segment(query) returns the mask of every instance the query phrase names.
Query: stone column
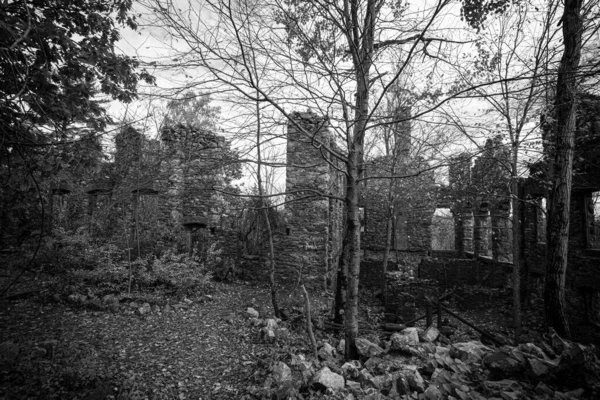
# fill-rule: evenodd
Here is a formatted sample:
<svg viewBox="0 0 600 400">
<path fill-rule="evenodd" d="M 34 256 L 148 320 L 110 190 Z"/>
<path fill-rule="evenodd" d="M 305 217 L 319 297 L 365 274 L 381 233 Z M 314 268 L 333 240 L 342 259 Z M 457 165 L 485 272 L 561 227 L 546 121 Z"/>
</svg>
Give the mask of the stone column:
<svg viewBox="0 0 600 400">
<path fill-rule="evenodd" d="M 471 208 L 462 208 L 464 209 L 453 210 L 455 235 L 455 249 L 460 256 L 464 256 L 465 251 L 472 251 L 473 247 L 473 214 Z"/>
<path fill-rule="evenodd" d="M 491 214 L 492 236 L 492 256 L 495 261 L 507 262 L 512 259 L 511 224 L 510 217 L 510 203 L 504 202 L 495 206 L 492 210 Z"/>
<path fill-rule="evenodd" d="M 489 213 L 487 205 L 479 205 L 474 208 L 473 246 L 474 256 L 476 259 L 479 256 L 484 256 L 488 254 L 488 217 Z"/>
</svg>

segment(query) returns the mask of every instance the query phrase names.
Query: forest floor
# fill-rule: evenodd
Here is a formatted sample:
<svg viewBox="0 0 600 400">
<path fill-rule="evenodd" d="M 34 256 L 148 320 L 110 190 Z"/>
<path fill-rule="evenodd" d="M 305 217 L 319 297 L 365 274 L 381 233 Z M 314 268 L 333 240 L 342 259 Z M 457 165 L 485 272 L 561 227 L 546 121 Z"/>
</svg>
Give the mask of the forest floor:
<svg viewBox="0 0 600 400">
<path fill-rule="evenodd" d="M 269 344 L 262 340 L 247 311 L 250 306 L 260 313 L 261 318 L 272 318 L 272 309 L 268 286 L 259 283 L 238 281 L 232 283 L 210 282 L 202 292 L 188 298 L 151 297 L 147 292 L 120 296 L 120 305 L 116 308 L 94 309 L 89 299 L 100 299 L 89 294 L 86 305 L 72 301 L 71 296 L 58 295 L 50 277 L 25 276 L 10 292 L 24 295 L 0 300 L 0 399 L 73 399 L 102 400 L 111 398 L 120 400 L 197 399 L 246 399 L 261 398 L 260 390 L 276 361 L 286 360 L 291 354 L 310 353 L 300 309 L 303 302 L 301 297 L 294 298 L 287 293 L 279 293 L 282 304 L 293 315 L 285 324 L 291 334 L 284 340 Z M 466 290 L 449 300 L 448 306 L 481 328 L 511 338 L 509 297 L 502 293 L 471 291 Z M 362 290 L 361 295 L 360 323 L 362 334 L 378 336 L 377 330 L 383 317 L 381 304 L 372 291 Z M 481 339 L 478 333 L 451 317 L 447 323 L 453 328 L 452 343 Z M 322 321 L 328 316 L 327 293 L 314 293 L 311 299 L 314 316 Z M 539 340 L 539 321 L 534 314 L 526 315 L 525 342 Z M 317 342 L 336 344 L 342 334 L 316 329 Z M 139 312 L 144 298 L 157 300 L 148 300 L 156 309 Z M 10 278 L 0 276 L 0 287 L 7 285 Z M 423 327 L 424 321 L 420 321 L 416 326 Z M 79 289 L 84 294 L 87 287 Z"/>
<path fill-rule="evenodd" d="M 0 374 L 0 393 L 4 393 L 4 399 L 42 398 L 79 399 L 103 399 L 112 393 L 116 398 L 139 399 L 226 399 L 239 398 L 269 349 L 259 341 L 254 330 L 249 327 L 245 311 L 252 306 L 268 315 L 269 295 L 267 288 L 243 283 L 232 284 L 214 283 L 212 295 L 206 295 L 174 311 L 139 315 L 133 312 L 92 311 L 71 306 L 64 302 L 48 302 L 36 297 L 8 302 L 3 300 L 0 310 L 0 343 L 14 342 L 20 355 L 12 360 L 4 354 Z M 40 353 L 46 341 L 56 341 L 54 354 Z"/>
</svg>

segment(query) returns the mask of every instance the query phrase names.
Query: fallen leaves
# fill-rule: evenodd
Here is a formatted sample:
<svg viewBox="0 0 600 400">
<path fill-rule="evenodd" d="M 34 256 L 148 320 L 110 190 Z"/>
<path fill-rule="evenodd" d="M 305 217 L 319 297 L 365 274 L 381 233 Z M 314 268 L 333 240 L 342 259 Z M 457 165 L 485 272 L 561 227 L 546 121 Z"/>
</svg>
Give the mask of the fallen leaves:
<svg viewBox="0 0 600 400">
<path fill-rule="evenodd" d="M 257 344 L 253 343 L 250 329 L 235 311 L 245 310 L 245 299 L 256 297 L 268 305 L 268 293 L 267 289 L 243 285 L 219 285 L 219 289 L 210 301 L 196 302 L 175 312 L 143 316 L 74 310 L 62 304 L 44 305 L 40 306 L 31 300 L 14 303 L 0 313 L 0 323 L 4 328 L 0 334 L 0 341 L 18 339 L 22 348 L 33 349 L 38 342 L 51 339 L 58 340 L 56 359 L 42 368 L 36 368 L 37 362 L 33 356 L 22 360 L 17 372 L 26 378 L 17 380 L 14 374 L 4 371 L 0 379 L 0 391 L 16 395 L 42 393 L 46 397 L 72 398 L 74 393 L 80 398 L 89 393 L 99 384 L 108 381 L 120 392 L 126 391 L 131 398 L 143 393 L 145 399 L 150 392 L 157 400 L 162 392 L 167 398 L 192 399 L 227 399 L 237 397 L 245 392 L 243 379 L 255 363 L 246 360 L 255 353 Z M 83 372 L 82 363 L 93 360 L 94 368 Z M 133 376 L 135 387 L 124 389 L 124 382 Z M 75 354 L 86 354 L 74 364 Z M 69 384 L 65 385 L 65 370 L 69 373 Z M 83 374 L 89 378 L 83 383 Z"/>
</svg>

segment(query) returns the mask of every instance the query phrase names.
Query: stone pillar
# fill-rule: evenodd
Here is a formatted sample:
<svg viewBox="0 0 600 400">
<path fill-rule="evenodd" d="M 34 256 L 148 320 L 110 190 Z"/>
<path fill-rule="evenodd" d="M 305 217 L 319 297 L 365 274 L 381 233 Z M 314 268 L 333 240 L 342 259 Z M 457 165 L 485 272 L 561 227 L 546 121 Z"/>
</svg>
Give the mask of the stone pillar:
<svg viewBox="0 0 600 400">
<path fill-rule="evenodd" d="M 488 240 L 488 219 L 489 213 L 487 205 L 479 205 L 474 208 L 473 246 L 474 256 L 476 259 L 479 256 L 484 256 L 488 254 L 488 249 L 489 245 Z"/>
<path fill-rule="evenodd" d="M 292 278 L 300 272 L 305 277 L 315 277 L 318 285 L 323 281 L 322 277 L 327 273 L 328 244 L 331 235 L 329 230 L 330 202 L 328 197 L 318 197 L 319 192 L 326 194 L 331 193 L 336 183 L 332 177 L 332 172 L 326 158 L 328 154 L 323 148 L 332 145 L 328 128 L 328 119 L 310 112 L 301 113 L 295 112 L 291 116 L 295 123 L 288 123 L 287 144 L 286 199 L 286 235 L 281 237 L 277 244 L 276 254 L 278 267 L 281 273 Z"/>
<path fill-rule="evenodd" d="M 473 229 L 473 218 L 471 209 L 463 209 L 461 210 L 453 210 L 455 235 L 455 249 L 460 256 L 464 256 L 465 251 L 472 251 L 473 245 L 472 241 Z"/>
<path fill-rule="evenodd" d="M 510 202 L 504 202 L 495 206 L 492 210 L 491 214 L 492 236 L 492 256 L 495 261 L 507 262 L 512 260 L 512 235 L 511 229 L 512 225 L 510 219 Z"/>
</svg>

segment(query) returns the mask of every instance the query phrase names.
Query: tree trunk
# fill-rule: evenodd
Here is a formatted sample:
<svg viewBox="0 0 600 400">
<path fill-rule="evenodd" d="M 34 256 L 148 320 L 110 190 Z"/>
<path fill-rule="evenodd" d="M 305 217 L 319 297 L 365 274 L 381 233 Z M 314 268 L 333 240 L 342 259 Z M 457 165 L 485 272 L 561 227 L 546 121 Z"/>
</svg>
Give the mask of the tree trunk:
<svg viewBox="0 0 600 400">
<path fill-rule="evenodd" d="M 392 239 L 392 230 L 393 208 L 388 206 L 388 217 L 386 223 L 386 239 L 384 253 L 383 262 L 383 266 L 382 296 L 382 300 L 385 307 L 387 299 L 386 275 L 388 267 L 389 257 L 391 249 Z"/>
<path fill-rule="evenodd" d="M 516 346 L 518 343 L 522 325 L 521 316 L 521 285 L 520 246 L 520 200 L 518 195 L 519 191 L 518 170 L 518 143 L 514 143 L 512 151 L 511 170 L 512 180 L 511 184 L 512 200 L 512 236 L 513 252 L 512 256 L 513 260 L 513 312 L 514 340 Z"/>
<path fill-rule="evenodd" d="M 570 339 L 570 333 L 565 308 L 565 281 L 567 265 L 570 202 L 572 181 L 572 167 L 577 104 L 576 103 L 576 75 L 579 64 L 581 52 L 583 24 L 581 14 L 582 0 L 565 0 L 562 22 L 563 27 L 564 51 L 558 72 L 555 104 L 556 120 L 551 143 L 549 166 L 549 175 L 552 180 L 552 187 L 549 196 L 548 206 L 547 243 L 547 258 L 544 297 L 546 322 L 548 326 L 554 328 L 559 335 Z"/>
<path fill-rule="evenodd" d="M 350 155 L 350 160 L 348 163 L 348 178 L 346 199 L 347 221 L 344 244 L 348 247 L 347 251 L 348 258 L 347 297 L 346 301 L 345 318 L 345 355 L 347 360 L 351 360 L 358 359 L 358 354 L 356 346 L 356 341 L 358 334 L 358 289 L 360 269 L 360 226 L 358 200 L 358 178 L 359 174 L 358 161 L 358 152 L 355 147 Z"/>
<path fill-rule="evenodd" d="M 346 306 L 347 287 L 347 283 L 349 259 L 349 245 L 346 243 L 348 239 L 347 235 L 343 236 L 342 251 L 339 257 L 336 280 L 334 314 L 334 322 L 338 324 L 344 324 L 344 314 Z M 346 224 L 347 226 L 346 218 L 344 216 L 344 231 L 347 231 Z"/>
<path fill-rule="evenodd" d="M 256 104 L 257 130 L 256 136 L 257 152 L 257 181 L 260 201 L 260 205 L 262 209 L 268 236 L 269 246 L 269 259 L 270 263 L 269 282 L 270 287 L 272 304 L 275 317 L 279 319 L 280 313 L 277 299 L 277 295 L 275 279 L 275 269 L 274 248 L 272 231 L 269 217 L 268 208 L 265 199 L 262 185 L 261 164 L 262 160 L 261 155 L 261 149 L 260 145 L 261 141 L 261 128 L 260 107 L 258 101 Z"/>
</svg>

